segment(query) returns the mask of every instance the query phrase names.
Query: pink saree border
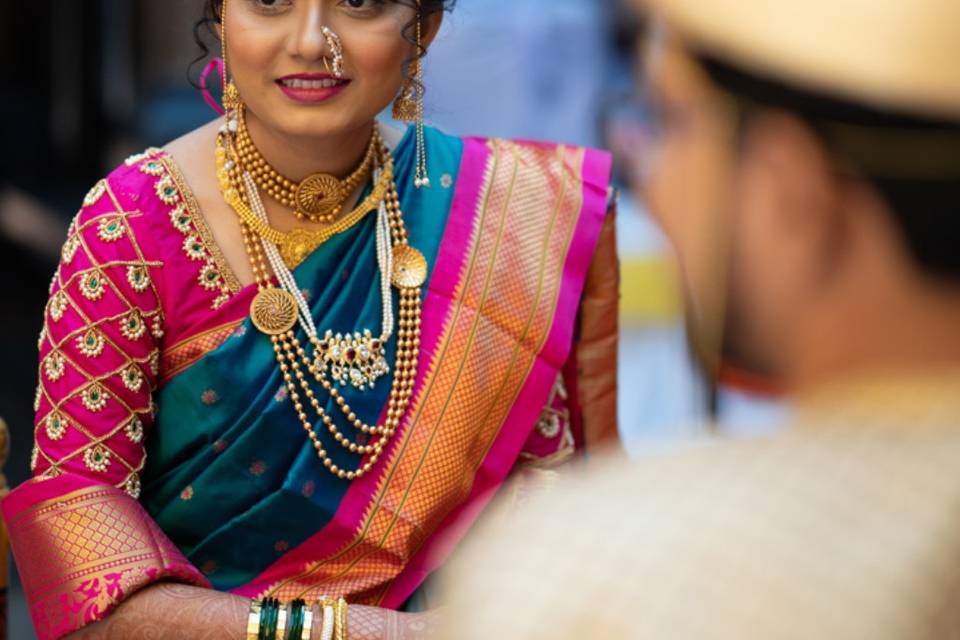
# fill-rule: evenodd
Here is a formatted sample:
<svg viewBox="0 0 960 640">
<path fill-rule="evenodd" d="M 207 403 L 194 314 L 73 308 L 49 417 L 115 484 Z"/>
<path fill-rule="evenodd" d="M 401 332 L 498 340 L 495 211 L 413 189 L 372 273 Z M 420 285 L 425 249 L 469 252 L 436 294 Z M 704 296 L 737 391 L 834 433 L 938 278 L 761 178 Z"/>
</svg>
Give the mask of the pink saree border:
<svg viewBox="0 0 960 640">
<path fill-rule="evenodd" d="M 564 318 L 575 317 L 606 212 L 607 188 L 612 162 L 608 154 L 588 149 L 584 158 L 581 213 L 568 251 L 563 280 L 552 327 L 543 348 L 498 435 L 477 471 L 471 494 L 462 505 L 449 514 L 430 539 L 419 550 L 387 591 L 380 604 L 387 608 L 398 608 L 409 598 L 430 574 L 445 562 L 504 482 L 512 469 L 516 457 L 509 454 L 521 450 L 542 409 L 535 399 L 546 397 L 571 351 L 575 323 L 563 322 Z"/>
<path fill-rule="evenodd" d="M 462 157 L 457 188 L 424 303 L 423 320 L 424 331 L 421 342 L 421 362 L 430 362 L 430 366 L 421 368 L 414 388 L 414 398 L 419 397 L 428 372 L 432 368 L 454 304 L 454 293 L 465 268 L 468 252 L 463 249 L 469 243 L 475 227 L 476 203 L 481 194 L 487 162 L 490 152 L 485 139 L 466 138 Z M 354 482 L 348 490 L 332 520 L 316 534 L 278 560 L 252 581 L 233 590 L 235 594 L 247 597 L 255 597 L 299 568 L 321 557 L 332 554 L 350 543 L 372 502 L 382 481 L 381 476 L 369 475 Z M 385 452 L 384 459 L 393 459 L 396 448 L 402 442 L 401 431 Z M 401 429 L 408 429 L 410 424 L 408 419 Z"/>
</svg>

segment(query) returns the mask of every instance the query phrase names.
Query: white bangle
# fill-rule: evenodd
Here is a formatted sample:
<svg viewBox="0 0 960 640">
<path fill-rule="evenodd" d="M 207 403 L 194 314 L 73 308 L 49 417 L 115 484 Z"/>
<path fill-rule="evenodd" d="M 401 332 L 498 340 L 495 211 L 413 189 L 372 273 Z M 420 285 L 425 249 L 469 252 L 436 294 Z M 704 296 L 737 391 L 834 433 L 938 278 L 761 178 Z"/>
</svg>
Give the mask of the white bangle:
<svg viewBox="0 0 960 640">
<path fill-rule="evenodd" d="M 323 617 L 321 631 L 321 640 L 333 640 L 335 629 L 335 613 L 333 604 L 328 601 L 324 601 L 322 605 L 322 613 Z"/>
</svg>

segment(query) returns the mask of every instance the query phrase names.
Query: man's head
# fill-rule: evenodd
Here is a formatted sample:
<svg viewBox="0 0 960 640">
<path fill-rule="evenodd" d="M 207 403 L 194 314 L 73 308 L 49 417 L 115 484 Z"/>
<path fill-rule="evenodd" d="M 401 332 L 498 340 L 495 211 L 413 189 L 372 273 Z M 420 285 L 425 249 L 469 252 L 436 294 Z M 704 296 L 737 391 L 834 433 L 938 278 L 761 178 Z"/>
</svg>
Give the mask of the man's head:
<svg viewBox="0 0 960 640">
<path fill-rule="evenodd" d="M 790 376 L 816 333 L 871 332 L 870 321 L 890 332 L 903 310 L 893 306 L 931 299 L 960 298 L 960 80 L 939 81 L 933 67 L 950 51 L 960 55 L 956 42 L 936 41 L 942 20 L 960 16 L 956 0 L 933 0 L 912 4 L 910 11 L 928 11 L 922 20 L 901 18 L 899 27 L 890 10 L 897 0 L 881 0 L 874 16 L 876 34 L 869 34 L 868 12 L 843 44 L 818 39 L 818 28 L 833 19 L 841 24 L 849 6 L 829 15 L 838 2 L 807 0 L 806 5 L 823 5 L 824 13 L 814 22 L 815 11 L 792 10 L 799 15 L 761 21 L 753 14 L 739 20 L 728 12 L 776 11 L 799 3 L 775 0 L 739 1 L 733 7 L 728 0 L 651 0 L 665 11 L 647 50 L 646 63 L 652 96 L 661 114 L 655 160 L 647 184 L 651 207 L 674 242 L 690 297 L 692 315 L 700 338 L 723 348 L 726 359 L 767 374 Z M 880 59 L 894 54 L 901 25 L 900 46 L 915 41 L 927 29 L 922 71 L 909 78 L 910 61 L 901 60 L 884 71 L 858 52 L 824 68 L 823 57 L 864 46 Z M 821 37 L 838 38 L 843 34 L 834 23 Z M 869 339 L 855 347 L 869 352 Z"/>
</svg>

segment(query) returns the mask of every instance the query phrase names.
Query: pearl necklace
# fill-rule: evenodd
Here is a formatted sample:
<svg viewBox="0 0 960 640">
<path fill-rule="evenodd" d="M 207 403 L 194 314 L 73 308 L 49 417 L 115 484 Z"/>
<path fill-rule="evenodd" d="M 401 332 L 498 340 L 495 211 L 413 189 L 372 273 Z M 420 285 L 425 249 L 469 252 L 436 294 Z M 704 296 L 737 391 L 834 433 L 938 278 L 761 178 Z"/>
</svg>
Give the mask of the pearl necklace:
<svg viewBox="0 0 960 640">
<path fill-rule="evenodd" d="M 377 259 L 381 277 L 381 293 L 384 303 L 384 327 L 382 336 L 391 336 L 396 322 L 398 334 L 397 356 L 393 383 L 388 401 L 386 419 L 382 425 L 370 425 L 359 419 L 335 386 L 335 382 L 342 382 L 332 365 L 336 360 L 328 333 L 320 339 L 305 298 L 275 244 L 255 234 L 247 223 L 243 225 L 244 242 L 258 286 L 258 293 L 251 306 L 251 318 L 258 329 L 269 336 L 291 402 L 319 458 L 328 470 L 341 479 L 353 480 L 367 474 L 380 458 L 408 409 L 418 366 L 421 329 L 421 288 L 426 279 L 427 265 L 421 253 L 409 245 L 395 184 L 391 179 L 387 194 L 378 207 L 377 230 Z M 304 402 L 308 403 L 336 442 L 352 453 L 368 457 L 355 470 L 347 470 L 334 463 L 319 436 L 317 426 L 309 420 Z M 316 397 L 307 373 L 331 396 L 348 422 L 372 441 L 352 441 L 342 433 Z M 265 222 L 267 214 L 253 177 L 244 173 L 243 183 L 234 187 L 240 189 L 260 220 Z M 300 343 L 293 329 L 299 323 L 313 349 L 312 358 Z M 399 320 L 393 318 L 391 285 L 401 291 Z M 389 152 L 381 146 L 382 167 L 375 168 L 375 180 L 390 166 Z M 370 362 L 358 345 L 348 356 L 354 361 Z M 269 276 L 268 263 L 274 272 L 281 287 L 275 288 Z M 385 339 L 378 344 L 380 351 L 385 347 Z"/>
</svg>

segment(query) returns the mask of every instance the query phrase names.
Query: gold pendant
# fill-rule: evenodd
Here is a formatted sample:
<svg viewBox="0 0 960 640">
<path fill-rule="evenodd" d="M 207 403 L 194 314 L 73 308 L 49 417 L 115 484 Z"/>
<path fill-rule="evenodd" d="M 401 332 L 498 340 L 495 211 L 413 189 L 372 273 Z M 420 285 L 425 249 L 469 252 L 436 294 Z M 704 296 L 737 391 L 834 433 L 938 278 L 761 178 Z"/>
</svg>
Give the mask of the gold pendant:
<svg viewBox="0 0 960 640">
<path fill-rule="evenodd" d="M 394 247 L 393 258 L 393 271 L 391 279 L 393 285 L 399 288 L 411 289 L 420 287 L 425 282 L 427 274 L 427 262 L 423 254 L 413 247 L 404 244 Z"/>
<path fill-rule="evenodd" d="M 293 230 L 289 233 L 287 238 L 279 248 L 283 259 L 286 265 L 292 270 L 306 259 L 323 241 L 323 236 L 309 230 L 297 228 Z"/>
<path fill-rule="evenodd" d="M 299 211 L 312 216 L 325 216 L 336 213 L 341 207 L 348 194 L 345 194 L 341 181 L 332 175 L 320 173 L 309 176 L 303 180 L 297 188 L 295 198 Z"/>
<path fill-rule="evenodd" d="M 294 327 L 297 321 L 298 311 L 296 299 L 289 292 L 276 288 L 268 288 L 260 291 L 254 299 L 250 307 L 251 319 L 256 328 L 267 335 L 279 335 L 285 333 Z"/>
</svg>

